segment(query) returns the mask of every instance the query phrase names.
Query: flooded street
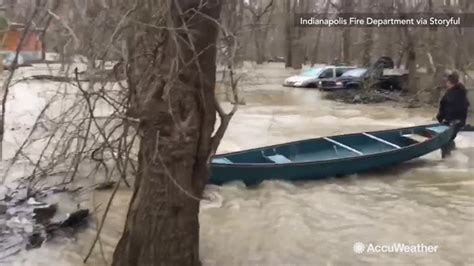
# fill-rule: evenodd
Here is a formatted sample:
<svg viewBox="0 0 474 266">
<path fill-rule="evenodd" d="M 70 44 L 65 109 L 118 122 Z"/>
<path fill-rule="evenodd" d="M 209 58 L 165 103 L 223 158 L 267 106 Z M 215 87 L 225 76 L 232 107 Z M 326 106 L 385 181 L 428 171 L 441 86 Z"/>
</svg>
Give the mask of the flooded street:
<svg viewBox="0 0 474 266">
<path fill-rule="evenodd" d="M 461 133 L 457 140 L 458 148 L 449 159 L 442 160 L 439 151 L 390 169 L 359 175 L 321 181 L 293 183 L 277 181 L 268 181 L 250 189 L 240 182 L 220 186 L 207 186 L 206 195 L 210 200 L 201 202 L 201 253 L 203 265 L 449 265 L 474 265 L 474 158 L 474 133 Z M 411 126 L 432 123 L 435 109 L 404 109 L 391 103 L 372 105 L 351 105 L 325 100 L 319 90 L 286 88 L 280 86 L 284 78 L 294 73 L 284 69 L 280 64 L 268 64 L 264 68 L 248 69 L 241 94 L 247 104 L 241 106 L 232 121 L 218 152 L 227 152 L 290 141 L 329 135 Z M 79 234 L 76 239 L 60 239 L 45 243 L 42 248 L 20 253 L 9 265 L 53 265 L 81 265 L 97 230 L 92 226 Z M 116 196 L 101 235 L 102 251 L 99 244 L 87 265 L 102 265 L 110 262 L 112 253 L 122 229 L 131 193 L 130 189 L 122 188 Z M 439 250 L 435 253 L 417 254 L 402 253 L 356 254 L 352 249 L 355 242 L 370 243 L 383 245 L 395 243 L 437 245 Z M 94 216 L 100 218 L 110 192 L 79 195 L 77 200 L 92 206 L 103 205 Z"/>
</svg>

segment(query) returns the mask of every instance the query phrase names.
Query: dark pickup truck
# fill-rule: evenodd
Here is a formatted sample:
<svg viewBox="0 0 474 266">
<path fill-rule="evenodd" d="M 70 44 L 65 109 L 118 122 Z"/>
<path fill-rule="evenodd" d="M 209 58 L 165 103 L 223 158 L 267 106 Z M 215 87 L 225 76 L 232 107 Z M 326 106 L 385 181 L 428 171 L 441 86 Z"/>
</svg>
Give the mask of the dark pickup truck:
<svg viewBox="0 0 474 266">
<path fill-rule="evenodd" d="M 393 62 L 389 57 L 381 57 L 371 68 L 358 68 L 350 70 L 346 72 L 338 78 L 323 80 L 319 82 L 318 87 L 324 90 L 351 89 L 359 89 L 365 86 L 369 86 L 372 88 L 387 90 L 401 90 L 407 82 L 408 76 L 405 70 L 399 69 L 395 69 Z"/>
<path fill-rule="evenodd" d="M 334 79 L 319 81 L 318 87 L 324 90 L 352 89 L 358 89 L 362 87 L 365 80 L 368 79 L 368 70 L 364 68 L 356 68 L 346 72 L 338 78 Z"/>
</svg>

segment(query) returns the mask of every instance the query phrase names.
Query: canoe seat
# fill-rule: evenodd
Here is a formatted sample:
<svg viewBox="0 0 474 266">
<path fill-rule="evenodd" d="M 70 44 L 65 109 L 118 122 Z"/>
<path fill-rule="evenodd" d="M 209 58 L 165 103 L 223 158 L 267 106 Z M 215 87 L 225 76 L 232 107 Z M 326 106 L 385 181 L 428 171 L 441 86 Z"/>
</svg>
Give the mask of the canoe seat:
<svg viewBox="0 0 474 266">
<path fill-rule="evenodd" d="M 420 143 L 425 141 L 429 139 L 428 137 L 417 134 L 405 134 L 401 137 L 407 139 L 409 144 Z"/>
<path fill-rule="evenodd" d="M 217 158 L 212 160 L 213 163 L 226 164 L 233 164 L 233 162 L 228 159 L 224 157 L 222 158 Z"/>
<path fill-rule="evenodd" d="M 436 126 L 425 128 L 428 130 L 438 134 L 445 132 L 449 127 L 445 125 L 438 125 L 440 126 Z"/>
<path fill-rule="evenodd" d="M 390 142 L 384 139 L 380 138 L 368 133 L 364 133 L 362 134 L 374 140 L 376 140 L 376 141 L 392 147 L 398 149 L 402 148 L 400 146 Z"/>
<path fill-rule="evenodd" d="M 275 155 L 268 156 L 264 156 L 268 159 L 273 162 L 278 164 L 285 163 L 289 163 L 292 161 L 288 159 L 288 158 L 284 156 L 279 154 L 275 154 Z"/>
</svg>

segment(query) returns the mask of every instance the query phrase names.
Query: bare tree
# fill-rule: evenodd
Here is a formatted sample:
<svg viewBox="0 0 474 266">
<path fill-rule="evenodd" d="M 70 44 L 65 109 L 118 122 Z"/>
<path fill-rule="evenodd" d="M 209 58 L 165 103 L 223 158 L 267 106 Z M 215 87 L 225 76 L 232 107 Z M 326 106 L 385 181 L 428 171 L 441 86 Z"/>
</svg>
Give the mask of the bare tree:
<svg viewBox="0 0 474 266">
<path fill-rule="evenodd" d="M 250 25 L 255 44 L 256 60 L 256 64 L 262 64 L 265 59 L 265 45 L 270 25 L 270 21 L 272 17 L 273 7 L 273 0 L 268 0 L 266 1 L 260 0 L 258 1 L 253 1 L 243 2 L 246 9 L 250 12 L 251 16 L 251 25 Z"/>
<path fill-rule="evenodd" d="M 298 27 L 293 29 L 291 38 L 292 40 L 291 46 L 292 52 L 292 60 L 291 64 L 293 69 L 301 69 L 303 64 L 305 63 L 306 57 L 306 48 L 307 46 L 303 38 L 304 32 L 304 28 Z M 303 13 L 309 10 L 310 1 L 306 0 L 302 0 L 298 1 L 294 1 L 292 8 L 293 12 Z"/>
<path fill-rule="evenodd" d="M 363 48 L 361 62 L 363 66 L 369 67 L 371 63 L 372 54 L 374 47 L 374 32 L 372 27 L 366 27 L 362 30 L 363 32 L 363 42 L 362 40 Z M 382 9 L 379 5 L 381 4 L 379 3 L 374 3 L 370 1 L 361 1 L 361 5 L 363 5 L 363 10 L 365 10 L 364 12 L 368 13 L 372 13 L 374 10 L 378 9 Z"/>
<path fill-rule="evenodd" d="M 312 65 L 318 62 L 318 58 L 320 50 L 321 37 L 323 29 L 323 27 L 318 27 L 315 39 L 313 48 L 311 50 L 311 56 L 310 54 L 311 63 Z M 331 0 L 325 0 L 323 11 L 322 13 L 325 14 L 327 14 L 331 5 Z"/>
<path fill-rule="evenodd" d="M 224 28 L 228 35 L 226 37 L 225 41 L 229 43 L 222 48 L 227 49 L 235 50 L 235 55 L 234 53 L 231 60 L 233 66 L 241 66 L 243 61 L 243 44 L 244 32 L 243 28 L 244 18 L 244 0 L 231 0 L 223 2 L 221 19 L 223 28 Z M 229 57 L 226 57 L 222 63 L 229 63 Z M 231 52 L 230 50 L 226 50 L 225 53 Z"/>
<path fill-rule="evenodd" d="M 342 40 L 340 44 L 340 58 L 343 63 L 350 63 L 351 59 L 351 47 L 352 43 L 351 32 L 351 27 L 343 27 L 341 37 L 342 35 Z M 339 0 L 339 2 L 337 3 L 330 1 L 330 5 L 337 10 L 337 13 L 341 14 L 346 15 L 351 13 L 355 7 L 355 2 L 352 0 Z"/>
<path fill-rule="evenodd" d="M 464 73 L 466 72 L 465 67 L 468 62 L 469 57 L 466 51 L 466 31 L 463 27 L 459 27 L 455 29 L 455 37 L 456 47 L 454 57 L 455 67 Z M 472 5 L 472 1 L 464 0 L 460 0 L 458 9 L 462 12 L 470 12 Z"/>
<path fill-rule="evenodd" d="M 351 61 L 351 41 L 352 43 L 351 34 L 351 29 L 348 27 L 346 27 L 342 29 L 342 45 L 341 56 L 342 62 L 346 63 L 350 63 Z M 341 0 L 340 7 L 341 12 L 347 14 L 353 11 L 354 5 L 354 1 L 348 0 Z"/>
<path fill-rule="evenodd" d="M 286 53 L 285 60 L 285 67 L 288 67 L 287 68 L 292 66 L 293 57 L 292 50 L 293 45 L 292 42 L 292 26 L 293 20 L 292 9 L 291 0 L 285 0 L 285 12 L 286 16 L 285 31 L 285 49 Z"/>
<path fill-rule="evenodd" d="M 141 137 L 138 172 L 123 235 L 115 249 L 113 265 L 200 265 L 199 256 L 199 201 L 209 175 L 210 157 L 221 139 L 212 137 L 217 109 L 214 91 L 215 78 L 216 40 L 218 29 L 217 21 L 221 7 L 220 1 L 210 1 L 205 5 L 201 5 L 202 1 L 196 0 L 189 1 L 178 0 L 155 3 L 143 3 L 137 7 L 134 18 L 137 22 L 133 28 L 135 35 L 130 44 L 138 47 L 129 57 L 134 58 L 129 67 L 135 73 L 142 73 L 134 81 L 139 97 L 140 123 L 139 130 Z M 222 123 L 215 136 L 221 136 L 222 129 Z"/>
<path fill-rule="evenodd" d="M 402 54 L 406 54 L 406 67 L 408 70 L 408 91 L 415 93 L 418 91 L 417 80 L 417 53 L 416 49 L 417 43 L 417 29 L 409 27 L 404 27 L 400 30 L 402 30 L 404 37 L 404 43 L 402 47 Z M 399 0 L 397 3 L 398 12 L 403 15 L 407 9 L 413 10 L 417 10 L 422 4 L 418 3 L 414 6 L 409 6 L 409 1 L 403 0 Z"/>
<path fill-rule="evenodd" d="M 430 64 L 429 69 L 432 74 L 433 72 L 432 84 L 430 84 L 431 100 L 433 102 L 438 102 L 440 95 L 440 87 L 442 83 L 442 79 L 446 71 L 448 61 L 448 57 L 446 52 L 444 48 L 444 38 L 437 38 L 441 30 L 437 28 L 430 28 L 428 34 L 427 51 Z M 429 0 L 426 7 L 428 13 L 433 14 L 435 10 L 434 9 L 433 1 Z"/>
</svg>

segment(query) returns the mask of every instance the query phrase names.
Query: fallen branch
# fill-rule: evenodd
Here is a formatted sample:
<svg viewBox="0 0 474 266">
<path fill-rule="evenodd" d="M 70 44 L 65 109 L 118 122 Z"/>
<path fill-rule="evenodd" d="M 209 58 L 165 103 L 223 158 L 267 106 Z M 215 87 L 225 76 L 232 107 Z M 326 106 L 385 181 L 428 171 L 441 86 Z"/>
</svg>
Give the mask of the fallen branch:
<svg viewBox="0 0 474 266">
<path fill-rule="evenodd" d="M 92 253 L 92 252 L 97 242 L 98 241 L 104 225 L 105 224 L 105 220 L 112 204 L 112 202 L 117 192 L 120 185 L 120 181 L 123 179 L 119 179 L 119 180 L 116 184 L 114 189 L 108 202 L 103 216 L 95 238 L 86 256 L 83 261 L 85 264 Z"/>
</svg>

